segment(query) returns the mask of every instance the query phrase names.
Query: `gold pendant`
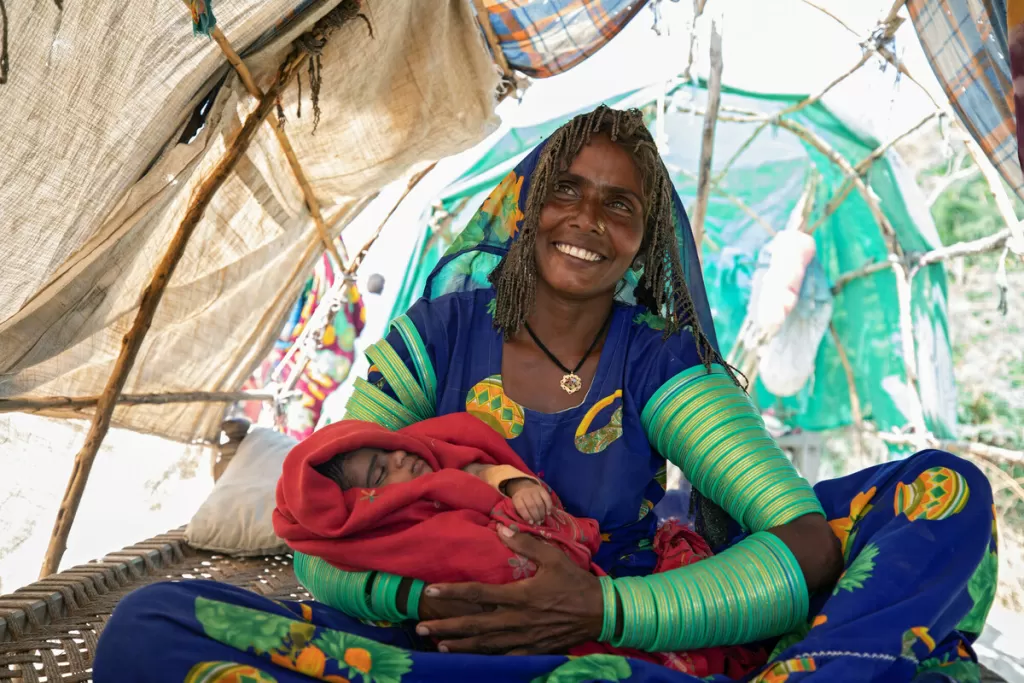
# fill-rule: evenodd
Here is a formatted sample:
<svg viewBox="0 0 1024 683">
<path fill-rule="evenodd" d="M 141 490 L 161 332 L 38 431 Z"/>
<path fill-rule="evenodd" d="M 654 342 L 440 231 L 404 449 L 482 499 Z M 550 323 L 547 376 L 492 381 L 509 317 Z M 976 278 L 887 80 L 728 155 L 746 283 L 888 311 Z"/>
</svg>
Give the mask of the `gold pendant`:
<svg viewBox="0 0 1024 683">
<path fill-rule="evenodd" d="M 561 388 L 568 394 L 573 394 L 580 390 L 582 386 L 582 381 L 580 377 L 574 373 L 570 373 L 563 376 L 560 383 Z"/>
</svg>

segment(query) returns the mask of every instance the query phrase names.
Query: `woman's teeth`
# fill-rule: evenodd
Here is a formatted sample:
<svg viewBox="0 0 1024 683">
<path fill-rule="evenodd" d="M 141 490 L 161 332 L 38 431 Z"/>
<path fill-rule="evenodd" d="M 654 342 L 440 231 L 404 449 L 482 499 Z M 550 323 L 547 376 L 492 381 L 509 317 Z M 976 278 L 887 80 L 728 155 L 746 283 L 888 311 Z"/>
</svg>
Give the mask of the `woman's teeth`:
<svg viewBox="0 0 1024 683">
<path fill-rule="evenodd" d="M 555 248 L 562 253 L 585 261 L 594 262 L 603 260 L 602 256 L 588 250 L 578 247 L 561 243 L 555 243 Z"/>
</svg>

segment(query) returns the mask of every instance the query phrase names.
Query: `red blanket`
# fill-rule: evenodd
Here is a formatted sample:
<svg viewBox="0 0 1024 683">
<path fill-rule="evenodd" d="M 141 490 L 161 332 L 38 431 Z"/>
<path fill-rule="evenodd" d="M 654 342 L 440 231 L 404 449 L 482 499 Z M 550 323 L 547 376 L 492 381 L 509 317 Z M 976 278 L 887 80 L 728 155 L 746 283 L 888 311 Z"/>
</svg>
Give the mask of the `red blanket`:
<svg viewBox="0 0 1024 683">
<path fill-rule="evenodd" d="M 512 552 L 498 537 L 495 526 L 500 522 L 521 532 L 534 534 L 562 549 L 580 567 L 604 574 L 591 560 L 601 541 L 596 520 L 575 518 L 564 511 L 555 493 L 551 492 L 557 510 L 539 527 L 520 519 L 509 498 L 462 468 L 471 463 L 509 465 L 535 477 L 501 436 L 471 414 L 459 413 L 424 421 L 394 433 L 371 423 L 344 421 L 325 427 L 295 447 L 286 458 L 277 489 L 277 508 L 273 514 L 275 532 L 295 550 L 322 558 L 340 569 L 351 571 L 377 570 L 431 582 L 473 581 L 501 584 L 530 577 L 537 569 L 529 560 Z M 434 471 L 409 482 L 376 489 L 357 488 L 345 491 L 313 468 L 336 455 L 364 447 L 406 451 L 425 460 Z M 721 673 L 739 678 L 766 661 L 765 653 L 745 648 L 712 648 L 686 653 L 646 653 L 591 643 L 572 649 L 571 654 L 613 653 L 651 661 L 700 677 Z M 655 572 L 671 570 L 711 556 L 711 550 L 699 535 L 677 524 L 665 524 L 658 532 L 653 545 L 659 559 Z"/>
<path fill-rule="evenodd" d="M 286 458 L 277 489 L 277 507 L 273 516 L 275 533 L 297 551 L 322 558 L 340 569 L 351 571 L 377 570 L 423 580 L 429 583 L 468 581 L 503 583 L 530 576 L 535 568 L 504 545 L 496 533 L 497 522 L 540 536 L 561 548 L 578 565 L 588 570 L 601 540 L 596 521 L 567 515 L 552 492 L 557 509 L 540 527 L 519 519 L 510 499 L 462 468 L 473 463 L 509 465 L 533 476 L 519 457 L 495 431 L 469 414 L 461 413 L 423 421 L 394 433 L 371 423 L 344 421 L 325 427 L 295 447 Z M 313 468 L 338 454 L 366 447 L 405 451 L 426 460 L 434 471 L 409 482 L 376 489 L 353 488 L 345 491 Z"/>
</svg>

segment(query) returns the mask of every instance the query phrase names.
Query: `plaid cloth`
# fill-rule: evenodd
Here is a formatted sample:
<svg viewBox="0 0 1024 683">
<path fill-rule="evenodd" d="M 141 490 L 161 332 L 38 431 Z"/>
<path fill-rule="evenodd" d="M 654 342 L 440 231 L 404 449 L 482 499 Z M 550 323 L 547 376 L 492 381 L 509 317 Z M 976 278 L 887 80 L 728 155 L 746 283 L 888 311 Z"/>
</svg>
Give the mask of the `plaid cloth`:
<svg viewBox="0 0 1024 683">
<path fill-rule="evenodd" d="M 1018 196 L 1024 198 L 1024 177 L 1017 153 L 1018 147 L 1014 115 L 1012 78 L 1009 59 L 1006 6 L 1005 0 L 910 0 L 907 6 L 924 51 L 940 84 L 961 121 Z"/>
<path fill-rule="evenodd" d="M 565 71 L 586 59 L 613 38 L 646 5 L 646 0 L 481 0 L 503 52 L 512 68 L 532 77 L 541 78 L 549 77 Z"/>
</svg>

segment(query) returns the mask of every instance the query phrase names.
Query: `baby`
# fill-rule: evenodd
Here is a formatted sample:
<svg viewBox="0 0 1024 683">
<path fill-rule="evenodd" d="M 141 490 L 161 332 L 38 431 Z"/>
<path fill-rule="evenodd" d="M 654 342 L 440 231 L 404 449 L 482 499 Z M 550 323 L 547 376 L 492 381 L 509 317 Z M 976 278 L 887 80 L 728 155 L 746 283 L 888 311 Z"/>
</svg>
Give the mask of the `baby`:
<svg viewBox="0 0 1024 683">
<path fill-rule="evenodd" d="M 417 456 L 402 450 L 389 451 L 370 447 L 365 447 L 340 454 L 321 464 L 314 466 L 315 470 L 338 484 L 343 491 L 353 488 L 375 489 L 394 484 L 409 482 L 433 471 L 429 463 Z M 551 496 L 538 480 L 509 465 L 493 465 L 472 463 L 461 469 L 477 477 L 511 499 L 517 512 L 524 520 L 540 526 L 554 508 Z"/>
</svg>

